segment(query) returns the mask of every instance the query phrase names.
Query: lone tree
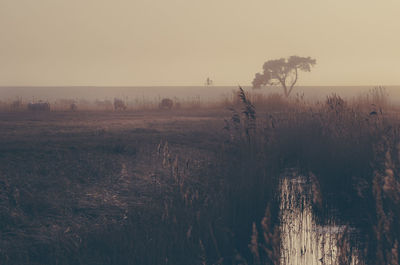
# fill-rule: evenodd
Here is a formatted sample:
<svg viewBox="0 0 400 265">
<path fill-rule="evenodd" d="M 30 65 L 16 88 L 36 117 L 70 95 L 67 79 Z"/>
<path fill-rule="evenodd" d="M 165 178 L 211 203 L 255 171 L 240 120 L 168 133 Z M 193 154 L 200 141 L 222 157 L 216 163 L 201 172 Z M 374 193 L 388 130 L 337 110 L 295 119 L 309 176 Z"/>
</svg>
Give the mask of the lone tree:
<svg viewBox="0 0 400 265">
<path fill-rule="evenodd" d="M 298 79 L 298 72 L 300 71 L 311 72 L 311 66 L 314 66 L 316 64 L 316 60 L 309 57 L 290 56 L 288 59 L 283 58 L 275 60 L 270 60 L 264 63 L 263 68 L 263 73 L 256 73 L 255 77 L 252 83 L 253 88 L 259 88 L 266 85 L 275 85 L 279 84 L 282 85 L 285 97 L 288 97 L 292 91 L 294 86 Z"/>
</svg>

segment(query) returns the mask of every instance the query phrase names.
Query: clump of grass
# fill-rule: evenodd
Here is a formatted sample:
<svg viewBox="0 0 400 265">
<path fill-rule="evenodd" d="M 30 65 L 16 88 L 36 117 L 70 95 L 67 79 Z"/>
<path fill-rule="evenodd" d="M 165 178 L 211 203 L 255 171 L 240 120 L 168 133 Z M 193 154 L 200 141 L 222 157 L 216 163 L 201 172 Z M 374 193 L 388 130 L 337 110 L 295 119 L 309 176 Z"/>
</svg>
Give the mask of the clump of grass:
<svg viewBox="0 0 400 265">
<path fill-rule="evenodd" d="M 375 161 L 375 169 L 372 184 L 372 190 L 375 202 L 376 222 L 373 228 L 373 234 L 376 251 L 376 261 L 380 264 L 399 264 L 399 249 L 398 244 L 400 237 L 400 224 L 399 220 L 400 212 L 400 182 L 399 175 L 400 163 L 399 159 L 398 141 L 399 137 L 398 132 L 390 132 L 383 137 L 382 141 L 376 144 L 375 149 L 376 156 Z"/>
<path fill-rule="evenodd" d="M 259 235 L 258 228 L 255 222 L 253 222 L 252 227 L 252 233 L 250 242 L 249 247 L 251 252 L 253 256 L 253 264 L 280 264 L 280 233 L 279 226 L 273 223 L 273 219 L 271 214 L 270 203 L 266 208 L 264 216 L 260 222 L 262 234 L 261 240 Z"/>
</svg>

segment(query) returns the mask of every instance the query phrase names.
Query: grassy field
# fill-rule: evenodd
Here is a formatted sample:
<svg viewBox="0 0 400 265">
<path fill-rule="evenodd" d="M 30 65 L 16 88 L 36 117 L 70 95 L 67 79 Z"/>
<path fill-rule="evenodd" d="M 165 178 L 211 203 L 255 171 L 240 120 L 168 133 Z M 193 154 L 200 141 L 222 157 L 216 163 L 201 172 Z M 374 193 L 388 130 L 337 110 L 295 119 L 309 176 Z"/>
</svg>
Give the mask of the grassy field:
<svg viewBox="0 0 400 265">
<path fill-rule="evenodd" d="M 143 218 L 143 225 L 153 222 L 156 230 L 159 222 L 158 210 L 153 208 L 164 207 L 164 184 L 169 180 L 162 177 L 169 171 L 163 168 L 162 163 L 158 157 L 157 145 L 168 143 L 172 153 L 183 157 L 190 166 L 195 168 L 211 159 L 216 146 L 220 141 L 223 125 L 218 113 L 212 114 L 175 112 L 177 113 L 81 112 L 77 113 L 65 112 L 33 113 L 16 112 L 0 114 L 1 142 L 0 147 L 1 205 L 2 209 L 1 228 L 1 258 L 4 263 L 52 264 L 59 259 L 67 264 L 78 262 L 75 251 L 80 251 L 84 244 L 90 244 L 81 238 L 115 228 L 121 229 L 132 221 Z M 98 264 L 97 255 L 86 253 L 89 257 L 82 257 L 82 264 Z M 132 239 L 136 244 L 145 246 L 144 238 Z M 210 126 L 218 130 L 209 130 Z M 104 264 L 110 264 L 105 258 Z"/>
<path fill-rule="evenodd" d="M 366 264 L 399 264 L 400 214 L 400 153 L 398 111 L 392 106 L 378 102 L 346 102 L 336 95 L 328 97 L 326 101 L 312 104 L 298 98 L 288 102 L 278 96 L 260 99 L 255 96 L 243 94 L 227 107 L 137 111 L 59 111 L 47 112 L 9 111 L 0 113 L 0 264 L 279 264 L 279 222 L 277 192 L 279 176 L 288 169 L 295 168 L 303 173 L 314 176 L 317 198 L 314 209 L 321 223 L 328 222 L 331 212 L 324 209 L 335 209 L 338 222 L 351 225 L 359 231 L 357 242 L 349 241 L 363 250 L 361 254 Z M 346 249 L 342 246 L 343 261 L 346 265 Z"/>
</svg>

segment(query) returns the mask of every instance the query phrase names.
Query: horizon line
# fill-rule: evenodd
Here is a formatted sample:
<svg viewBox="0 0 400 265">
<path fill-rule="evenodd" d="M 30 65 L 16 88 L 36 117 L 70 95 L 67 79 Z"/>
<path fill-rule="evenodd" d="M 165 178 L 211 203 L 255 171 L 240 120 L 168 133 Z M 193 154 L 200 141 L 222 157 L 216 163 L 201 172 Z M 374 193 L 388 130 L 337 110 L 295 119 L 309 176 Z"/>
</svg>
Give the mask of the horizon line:
<svg viewBox="0 0 400 265">
<path fill-rule="evenodd" d="M 149 87 L 147 88 L 156 87 L 206 87 L 210 88 L 215 87 L 251 87 L 251 85 L 242 85 L 238 84 L 234 85 L 213 85 L 209 86 L 205 85 L 0 85 L 0 88 L 58 88 L 73 87 L 80 88 L 84 87 L 89 88 L 144 88 Z M 294 87 L 365 87 L 369 86 L 374 87 L 391 87 L 400 86 L 400 84 L 362 84 L 360 85 L 299 85 Z M 268 86 L 256 89 L 261 89 L 271 87 L 275 87 L 277 88 L 282 86 Z"/>
</svg>

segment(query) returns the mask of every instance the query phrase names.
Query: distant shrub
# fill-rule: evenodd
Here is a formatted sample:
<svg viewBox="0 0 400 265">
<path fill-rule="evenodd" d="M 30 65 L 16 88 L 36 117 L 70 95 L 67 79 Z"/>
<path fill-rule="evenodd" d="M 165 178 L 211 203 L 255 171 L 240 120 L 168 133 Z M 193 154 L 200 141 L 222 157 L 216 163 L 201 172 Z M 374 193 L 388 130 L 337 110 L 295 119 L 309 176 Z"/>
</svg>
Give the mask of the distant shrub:
<svg viewBox="0 0 400 265">
<path fill-rule="evenodd" d="M 118 111 L 119 110 L 123 110 L 124 112 L 127 108 L 127 107 L 124 101 L 120 99 L 116 98 L 114 100 L 114 105 L 113 103 L 114 109 L 114 110 Z"/>
<path fill-rule="evenodd" d="M 165 99 L 162 99 L 159 105 L 159 108 L 162 109 L 170 109 L 172 108 L 174 104 L 173 100 L 168 98 L 163 98 Z"/>
<path fill-rule="evenodd" d="M 50 111 L 50 104 L 47 102 L 42 102 L 40 101 L 36 103 L 28 103 L 27 108 L 28 106 L 28 110 L 33 111 Z"/>
</svg>

